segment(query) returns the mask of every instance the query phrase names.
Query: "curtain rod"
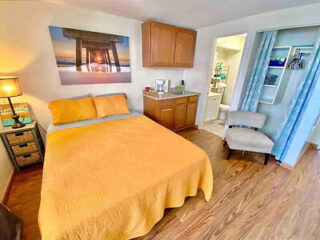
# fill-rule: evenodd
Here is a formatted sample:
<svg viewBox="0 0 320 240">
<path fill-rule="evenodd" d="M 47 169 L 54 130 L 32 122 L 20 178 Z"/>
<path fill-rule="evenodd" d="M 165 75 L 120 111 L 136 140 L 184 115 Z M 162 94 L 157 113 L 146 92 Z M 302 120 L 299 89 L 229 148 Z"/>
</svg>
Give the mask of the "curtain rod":
<svg viewBox="0 0 320 240">
<path fill-rule="evenodd" d="M 266 32 L 264 31 L 280 30 L 284 30 L 296 28 L 311 27 L 319 27 L 320 29 L 320 23 L 316 23 L 318 24 L 313 24 L 309 25 L 311 24 L 307 25 L 308 24 L 302 25 L 297 25 L 282 27 L 272 28 L 268 28 L 257 30 L 257 33 Z"/>
</svg>

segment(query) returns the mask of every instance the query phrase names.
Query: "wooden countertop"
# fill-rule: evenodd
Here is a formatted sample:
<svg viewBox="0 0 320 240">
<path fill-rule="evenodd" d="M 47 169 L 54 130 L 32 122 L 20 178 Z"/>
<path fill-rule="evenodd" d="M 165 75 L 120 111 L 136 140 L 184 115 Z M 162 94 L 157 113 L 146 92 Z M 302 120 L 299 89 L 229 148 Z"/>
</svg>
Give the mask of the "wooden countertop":
<svg viewBox="0 0 320 240">
<path fill-rule="evenodd" d="M 170 93 L 164 93 L 160 95 L 159 96 L 158 92 L 147 92 L 143 91 L 143 96 L 145 96 L 149 98 L 151 98 L 155 100 L 164 100 L 178 98 L 193 96 L 200 95 L 200 93 L 199 92 L 185 91 L 184 94 L 180 94 Z"/>
</svg>

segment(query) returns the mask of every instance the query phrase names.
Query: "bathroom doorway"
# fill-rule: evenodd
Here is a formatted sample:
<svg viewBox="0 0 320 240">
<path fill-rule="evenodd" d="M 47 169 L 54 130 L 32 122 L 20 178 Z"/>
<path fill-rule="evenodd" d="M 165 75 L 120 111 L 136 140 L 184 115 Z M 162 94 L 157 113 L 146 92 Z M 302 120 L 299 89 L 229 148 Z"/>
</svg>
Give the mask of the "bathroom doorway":
<svg viewBox="0 0 320 240">
<path fill-rule="evenodd" d="M 246 34 L 242 34 L 236 35 L 216 39 L 216 45 L 214 55 L 214 59 L 211 72 L 210 81 L 208 88 L 208 95 L 206 105 L 204 121 L 203 125 L 205 129 L 223 138 L 224 136 L 225 123 L 231 102 L 238 74 L 246 38 Z"/>
</svg>

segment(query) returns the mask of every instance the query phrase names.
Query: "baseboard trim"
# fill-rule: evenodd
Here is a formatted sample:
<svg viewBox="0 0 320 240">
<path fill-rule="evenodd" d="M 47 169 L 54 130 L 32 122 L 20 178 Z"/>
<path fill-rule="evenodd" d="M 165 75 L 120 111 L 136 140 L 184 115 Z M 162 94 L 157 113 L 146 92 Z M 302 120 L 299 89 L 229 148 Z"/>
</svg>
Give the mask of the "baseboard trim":
<svg viewBox="0 0 320 240">
<path fill-rule="evenodd" d="M 309 146 L 317 150 L 319 150 L 319 148 L 317 144 L 313 143 L 312 144 L 310 141 Z"/>
<path fill-rule="evenodd" d="M 8 201 L 10 193 L 12 188 L 13 182 L 15 175 L 15 170 L 12 171 L 12 172 L 9 180 L 7 186 L 4 196 L 2 200 L 2 203 L 6 205 Z"/>
<path fill-rule="evenodd" d="M 295 168 L 290 165 L 284 162 L 281 162 L 280 166 L 285 168 L 291 171 Z"/>
</svg>

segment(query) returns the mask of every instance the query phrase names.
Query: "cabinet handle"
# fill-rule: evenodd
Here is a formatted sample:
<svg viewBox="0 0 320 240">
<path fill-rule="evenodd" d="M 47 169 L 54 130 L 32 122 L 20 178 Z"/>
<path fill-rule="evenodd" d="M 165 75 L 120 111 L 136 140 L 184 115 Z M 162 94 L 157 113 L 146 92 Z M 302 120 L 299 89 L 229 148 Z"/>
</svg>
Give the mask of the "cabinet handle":
<svg viewBox="0 0 320 240">
<path fill-rule="evenodd" d="M 26 154 L 28 155 L 24 155 L 23 158 L 26 158 L 31 157 L 31 154 Z"/>
<path fill-rule="evenodd" d="M 22 148 L 27 146 L 29 144 L 24 143 L 26 144 L 21 144 L 18 146 Z"/>
<path fill-rule="evenodd" d="M 19 133 L 15 133 L 15 136 L 21 136 L 25 133 L 21 132 L 17 132 Z"/>
</svg>

